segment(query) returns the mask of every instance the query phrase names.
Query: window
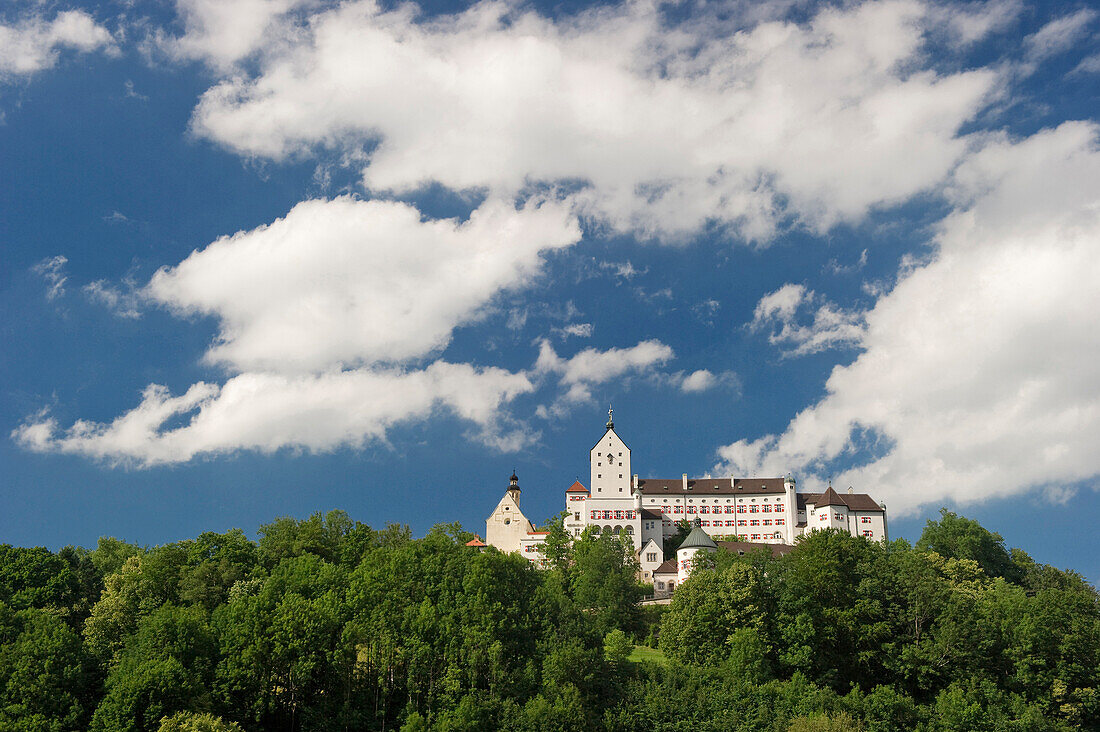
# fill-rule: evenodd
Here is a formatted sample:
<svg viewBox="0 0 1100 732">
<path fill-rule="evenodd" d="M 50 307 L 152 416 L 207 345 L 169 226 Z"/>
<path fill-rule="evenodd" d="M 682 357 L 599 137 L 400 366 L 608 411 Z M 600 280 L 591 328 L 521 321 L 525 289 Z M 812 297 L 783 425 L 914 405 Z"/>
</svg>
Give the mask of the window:
<svg viewBox="0 0 1100 732">
<path fill-rule="evenodd" d="M 762 506 L 762 512 L 766 513 L 770 513 L 771 511 L 771 506 L 767 504 L 766 504 Z"/>
<path fill-rule="evenodd" d="M 737 521 L 737 525 L 740 526 L 745 526 L 747 525 L 747 521 L 745 519 L 741 519 Z"/>
<path fill-rule="evenodd" d="M 761 522 L 763 526 L 770 526 L 773 524 L 772 523 L 771 519 L 765 519 Z"/>
<path fill-rule="evenodd" d="M 751 513 L 758 513 L 759 511 L 759 506 L 755 505 L 751 505 L 749 511 Z"/>
<path fill-rule="evenodd" d="M 779 518 L 775 519 L 775 525 L 777 526 L 781 526 L 785 525 L 785 519 L 783 518 Z"/>
<path fill-rule="evenodd" d="M 673 509 L 673 513 L 678 514 L 684 513 L 683 512 L 683 507 L 681 506 L 674 506 Z"/>
<path fill-rule="evenodd" d="M 580 519 L 580 512 L 575 512 L 574 515 L 574 519 L 575 521 L 579 521 Z"/>
<path fill-rule="evenodd" d="M 760 534 L 752 534 L 751 537 L 752 540 L 760 540 L 761 536 Z"/>
<path fill-rule="evenodd" d="M 784 507 L 782 503 L 778 503 L 774 505 L 773 511 L 779 512 L 783 511 Z"/>
<path fill-rule="evenodd" d="M 869 530 L 862 530 L 862 535 L 866 537 L 873 537 L 873 531 Z"/>
<path fill-rule="evenodd" d="M 824 513 L 819 516 L 819 520 L 822 521 L 826 520 L 828 517 L 826 513 Z"/>
<path fill-rule="evenodd" d="M 619 520 L 623 519 L 623 511 L 621 510 L 617 510 L 615 511 L 614 512 L 614 518 Z"/>
<path fill-rule="evenodd" d="M 702 520 L 700 523 L 701 526 L 709 527 L 710 525 L 710 521 L 708 520 Z"/>
<path fill-rule="evenodd" d="M 590 513 L 590 518 L 593 519 L 597 519 L 601 518 L 601 512 L 596 510 L 592 510 Z"/>
<path fill-rule="evenodd" d="M 657 552 L 648 552 L 646 555 L 646 562 L 656 562 L 657 558 Z"/>
<path fill-rule="evenodd" d="M 861 523 L 866 524 L 870 524 L 871 522 L 871 518 L 869 517 L 861 517 Z"/>
<path fill-rule="evenodd" d="M 613 516 L 613 512 L 610 510 L 605 510 L 603 513 L 603 518 L 606 519 L 611 519 Z"/>
<path fill-rule="evenodd" d="M 835 520 L 840 521 L 844 520 L 844 517 L 842 513 L 836 512 L 838 513 L 834 513 L 834 516 Z"/>
<path fill-rule="evenodd" d="M 731 527 L 736 525 L 736 521 L 732 520 L 727 520 L 725 525 Z"/>
<path fill-rule="evenodd" d="M 744 505 L 738 505 L 736 508 L 736 513 L 745 513 L 746 509 Z"/>
<path fill-rule="evenodd" d="M 620 474 L 617 476 L 621 479 L 623 476 L 624 475 Z"/>
<path fill-rule="evenodd" d="M 752 519 L 754 520 L 750 520 L 749 525 L 752 526 L 759 526 L 760 524 L 760 520 L 758 519 Z"/>
<path fill-rule="evenodd" d="M 665 587 L 665 583 L 661 581 L 660 581 L 656 584 L 658 584 L 658 589 L 663 590 Z"/>
<path fill-rule="evenodd" d="M 699 508 L 699 512 L 705 514 L 709 513 L 710 509 L 709 506 L 704 505 Z"/>
</svg>

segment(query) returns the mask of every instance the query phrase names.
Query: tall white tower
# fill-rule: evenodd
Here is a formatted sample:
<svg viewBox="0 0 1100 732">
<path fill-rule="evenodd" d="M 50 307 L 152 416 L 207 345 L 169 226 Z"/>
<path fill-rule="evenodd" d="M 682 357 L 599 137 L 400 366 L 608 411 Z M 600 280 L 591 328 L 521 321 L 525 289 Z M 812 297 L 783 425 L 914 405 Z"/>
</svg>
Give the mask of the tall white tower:
<svg viewBox="0 0 1100 732">
<path fill-rule="evenodd" d="M 609 407 L 605 433 L 590 451 L 590 501 L 624 499 L 633 505 L 633 499 L 631 491 L 631 473 L 630 450 L 614 431 L 613 410 Z"/>
</svg>

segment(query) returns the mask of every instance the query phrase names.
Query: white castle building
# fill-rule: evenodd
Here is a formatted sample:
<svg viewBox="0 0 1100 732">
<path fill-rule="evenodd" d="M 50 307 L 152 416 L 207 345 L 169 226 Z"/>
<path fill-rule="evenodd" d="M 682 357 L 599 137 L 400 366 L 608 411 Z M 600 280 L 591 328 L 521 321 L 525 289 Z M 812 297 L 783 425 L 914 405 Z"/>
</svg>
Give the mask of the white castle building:
<svg viewBox="0 0 1100 732">
<path fill-rule="evenodd" d="M 887 540 L 886 508 L 866 494 L 838 493 L 830 487 L 823 493 L 798 493 L 794 477 L 752 478 L 688 478 L 642 478 L 631 472 L 631 450 L 614 430 L 611 409 L 604 434 L 590 450 L 590 489 L 577 481 L 566 490 L 566 517 L 563 525 L 568 533 L 577 537 L 586 529 L 630 536 L 641 566 L 641 580 L 659 585 L 683 580 L 686 575 L 676 558 L 665 559 L 663 548 L 664 538 L 676 534 L 679 521 L 697 522 L 697 529 L 682 543 L 703 546 L 700 536 L 727 538 L 755 544 L 789 546 L 803 533 L 831 527 L 874 540 Z M 513 473 L 508 490 L 487 520 L 486 543 L 503 551 L 518 552 L 540 564 L 544 558 L 539 550 L 547 532 L 538 532 L 520 511 L 518 479 Z"/>
</svg>

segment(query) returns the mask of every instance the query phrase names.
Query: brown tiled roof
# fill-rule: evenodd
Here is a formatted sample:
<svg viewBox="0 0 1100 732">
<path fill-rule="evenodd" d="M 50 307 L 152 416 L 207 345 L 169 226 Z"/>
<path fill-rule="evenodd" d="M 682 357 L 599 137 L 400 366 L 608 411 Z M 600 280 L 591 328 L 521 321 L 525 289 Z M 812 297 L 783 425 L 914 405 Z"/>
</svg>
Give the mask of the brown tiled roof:
<svg viewBox="0 0 1100 732">
<path fill-rule="evenodd" d="M 665 561 L 653 571 L 654 577 L 658 574 L 677 574 L 677 560 L 673 558 Z"/>
<path fill-rule="evenodd" d="M 577 481 L 565 491 L 568 492 L 581 492 L 588 493 L 588 489 L 582 484 L 578 481 Z"/>
<path fill-rule="evenodd" d="M 783 477 L 775 478 L 710 478 L 688 479 L 688 490 L 684 491 L 682 478 L 667 479 L 657 478 L 646 478 L 637 480 L 640 493 L 647 495 L 669 494 L 692 495 L 751 494 L 782 494 L 785 490 Z"/>
<path fill-rule="evenodd" d="M 641 518 L 649 520 L 663 520 L 663 516 L 662 513 L 646 508 L 642 508 L 641 513 Z"/>
<path fill-rule="evenodd" d="M 818 507 L 823 507 L 839 505 L 846 505 L 842 498 L 836 492 L 830 485 L 825 492 L 819 496 L 814 505 Z"/>
<path fill-rule="evenodd" d="M 803 509 L 806 504 L 813 504 L 820 507 L 832 505 L 846 505 L 850 510 L 864 512 L 884 512 L 883 508 L 868 494 L 858 494 L 838 493 L 830 488 L 833 495 L 838 501 L 830 499 L 829 504 L 821 501 L 829 493 L 828 489 L 825 494 L 807 493 L 798 493 L 798 508 Z"/>
<path fill-rule="evenodd" d="M 781 543 L 746 542 L 732 541 L 717 541 L 719 547 L 735 553 L 745 553 L 759 548 L 764 547 L 769 549 L 773 557 L 777 557 L 785 555 L 789 553 L 793 550 L 793 546 Z"/>
</svg>

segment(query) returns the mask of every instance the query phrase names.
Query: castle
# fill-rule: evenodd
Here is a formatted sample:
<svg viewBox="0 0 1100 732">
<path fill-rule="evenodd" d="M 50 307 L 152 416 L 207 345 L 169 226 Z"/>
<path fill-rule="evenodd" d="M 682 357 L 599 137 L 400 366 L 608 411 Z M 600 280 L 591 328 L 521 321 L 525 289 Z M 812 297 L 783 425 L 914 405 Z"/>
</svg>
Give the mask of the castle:
<svg viewBox="0 0 1100 732">
<path fill-rule="evenodd" d="M 691 558 L 697 550 L 716 550 L 715 536 L 740 540 L 729 547 L 743 551 L 747 545 L 770 545 L 773 551 L 782 551 L 803 533 L 830 528 L 881 541 L 887 540 L 886 506 L 861 493 L 838 493 L 830 486 L 824 493 L 798 493 L 793 476 L 768 478 L 690 478 L 684 473 L 679 479 L 643 478 L 631 473 L 631 451 L 614 430 L 613 412 L 609 409 L 605 432 L 590 450 L 590 480 L 588 489 L 578 481 L 565 490 L 565 530 L 575 537 L 590 527 L 597 533 L 610 532 L 630 537 L 640 564 L 639 580 L 653 584 L 656 596 L 667 595 L 690 573 Z M 508 488 L 486 523 L 486 542 L 502 551 L 517 552 L 541 565 L 545 561 L 540 550 L 548 532 L 537 531 L 520 509 L 519 479 L 513 472 Z M 693 521 L 696 527 L 681 544 L 676 557 L 664 557 L 664 538 L 674 535 L 681 520 Z"/>
</svg>

